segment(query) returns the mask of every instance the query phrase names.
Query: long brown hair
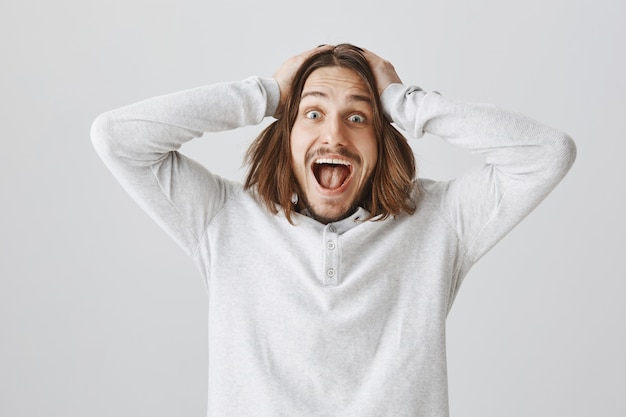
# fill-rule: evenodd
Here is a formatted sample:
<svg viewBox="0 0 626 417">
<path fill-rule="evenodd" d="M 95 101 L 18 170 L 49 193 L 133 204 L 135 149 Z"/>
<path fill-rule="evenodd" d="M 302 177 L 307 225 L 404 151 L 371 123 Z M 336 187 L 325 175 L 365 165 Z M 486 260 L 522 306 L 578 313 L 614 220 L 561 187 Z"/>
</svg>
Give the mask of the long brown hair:
<svg viewBox="0 0 626 417">
<path fill-rule="evenodd" d="M 312 72 L 322 67 L 337 66 L 352 69 L 363 78 L 373 100 L 373 122 L 375 134 L 378 139 L 378 157 L 368 189 L 363 194 L 363 200 L 359 203 L 370 212 L 370 217 L 379 220 L 405 212 L 412 215 L 415 210 L 415 203 L 411 198 L 416 172 L 414 155 L 404 136 L 385 119 L 382 108 L 373 73 L 360 48 L 349 44 L 341 44 L 329 49 L 324 49 L 312 55 L 301 65 L 294 78 L 289 95 L 279 118 L 262 131 L 249 148 L 246 154 L 245 162 L 250 166 L 245 183 L 245 190 L 256 186 L 256 193 L 274 215 L 282 208 L 289 223 L 295 208 L 291 198 L 299 189 L 291 164 L 290 140 L 292 128 L 296 119 L 305 82 Z"/>
</svg>

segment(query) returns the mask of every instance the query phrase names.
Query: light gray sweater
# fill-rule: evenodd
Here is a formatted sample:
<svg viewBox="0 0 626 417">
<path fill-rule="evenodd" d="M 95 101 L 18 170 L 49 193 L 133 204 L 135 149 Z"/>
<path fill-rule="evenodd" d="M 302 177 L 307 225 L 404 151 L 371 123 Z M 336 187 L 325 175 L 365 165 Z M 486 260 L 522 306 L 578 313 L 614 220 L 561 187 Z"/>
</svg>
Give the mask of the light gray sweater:
<svg viewBox="0 0 626 417">
<path fill-rule="evenodd" d="M 209 351 L 208 416 L 224 417 L 307 416 L 323 417 L 448 417 L 445 321 L 462 280 L 472 265 L 519 222 L 556 186 L 575 160 L 575 146 L 568 136 L 522 116 L 490 106 L 458 103 L 419 88 L 393 84 L 386 89 L 381 98 L 387 117 L 416 138 L 430 132 L 457 146 L 486 155 L 486 163 L 452 181 L 440 182 L 423 179 L 417 183 L 421 190 L 416 213 L 380 221 L 359 221 L 364 209 L 341 221 L 326 225 L 298 213 L 292 226 L 282 214 L 273 215 L 240 184 L 218 177 L 177 151 L 184 142 L 207 133 L 254 124 L 273 114 L 279 99 L 278 86 L 273 80 L 253 77 L 240 82 L 218 84 L 155 98 L 103 114 L 93 123 L 92 138 L 99 155 L 132 197 L 176 240 L 198 265 L 207 286 L 209 301 Z"/>
</svg>

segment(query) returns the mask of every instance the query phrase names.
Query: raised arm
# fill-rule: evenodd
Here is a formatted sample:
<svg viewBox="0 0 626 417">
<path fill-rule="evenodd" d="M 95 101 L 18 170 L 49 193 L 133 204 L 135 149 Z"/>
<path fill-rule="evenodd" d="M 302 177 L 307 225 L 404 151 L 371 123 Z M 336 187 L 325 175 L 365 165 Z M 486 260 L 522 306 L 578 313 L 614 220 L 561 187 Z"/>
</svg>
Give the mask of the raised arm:
<svg viewBox="0 0 626 417">
<path fill-rule="evenodd" d="M 469 171 L 455 180 L 447 182 L 425 182 L 425 191 L 436 198 L 443 214 L 454 228 L 466 248 L 469 261 L 474 262 L 483 255 L 542 201 L 567 173 L 574 161 L 576 153 L 574 142 L 568 135 L 523 116 L 491 105 L 468 104 L 447 99 L 437 92 L 426 92 L 417 87 L 403 85 L 390 63 L 367 51 L 368 60 L 374 71 L 386 115 L 389 119 L 416 138 L 422 137 L 426 133 L 433 134 L 454 145 L 485 156 L 485 165 Z"/>
<path fill-rule="evenodd" d="M 273 115 L 279 103 L 279 89 L 275 80 L 255 78 L 238 82 L 217 84 L 153 98 L 102 114 L 93 123 L 91 133 L 92 140 L 96 151 L 120 183 L 145 211 L 170 234 L 187 253 L 193 252 L 201 235 L 214 214 L 227 202 L 236 186 L 212 174 L 203 167 L 178 152 L 182 144 L 207 132 L 214 132 L 260 123 L 265 116 Z"/>
</svg>

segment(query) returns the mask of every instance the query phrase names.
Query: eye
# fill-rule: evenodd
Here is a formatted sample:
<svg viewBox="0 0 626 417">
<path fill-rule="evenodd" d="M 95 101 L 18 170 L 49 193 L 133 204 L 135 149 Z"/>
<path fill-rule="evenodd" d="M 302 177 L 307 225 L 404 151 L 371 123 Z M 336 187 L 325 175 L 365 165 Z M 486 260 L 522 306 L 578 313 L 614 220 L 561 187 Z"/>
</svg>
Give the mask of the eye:
<svg viewBox="0 0 626 417">
<path fill-rule="evenodd" d="M 361 115 L 355 114 L 349 117 L 349 121 L 355 123 L 364 123 L 366 118 Z"/>
<path fill-rule="evenodd" d="M 320 118 L 321 116 L 320 112 L 318 111 L 313 110 L 305 113 L 305 117 L 309 118 L 307 119 L 315 120 Z"/>
</svg>

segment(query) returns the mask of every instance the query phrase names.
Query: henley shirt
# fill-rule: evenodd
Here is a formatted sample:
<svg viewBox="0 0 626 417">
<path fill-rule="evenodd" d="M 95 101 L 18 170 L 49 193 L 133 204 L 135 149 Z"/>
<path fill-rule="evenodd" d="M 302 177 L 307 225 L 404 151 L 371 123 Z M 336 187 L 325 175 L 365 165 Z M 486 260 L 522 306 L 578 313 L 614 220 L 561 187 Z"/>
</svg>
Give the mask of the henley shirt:
<svg viewBox="0 0 626 417">
<path fill-rule="evenodd" d="M 208 417 L 448 417 L 445 322 L 461 283 L 471 266 L 542 201 L 568 171 L 575 158 L 575 145 L 569 136 L 526 117 L 490 105 L 461 103 L 415 87 L 392 83 L 381 96 L 386 117 L 411 136 L 436 135 L 451 144 L 485 156 L 485 163 L 450 181 L 416 180 L 414 196 L 417 208 L 414 214 L 363 221 L 368 213 L 362 208 L 346 219 L 326 225 L 297 212 L 291 225 L 282 213 L 272 215 L 251 190 L 244 190 L 242 184 L 219 177 L 178 151 L 184 142 L 213 132 L 257 124 L 275 112 L 280 96 L 276 81 L 252 76 L 246 80 L 201 87 L 144 101 L 99 115 L 92 127 L 92 139 L 97 152 L 125 189 L 178 243 L 199 268 L 208 292 Z"/>
</svg>

